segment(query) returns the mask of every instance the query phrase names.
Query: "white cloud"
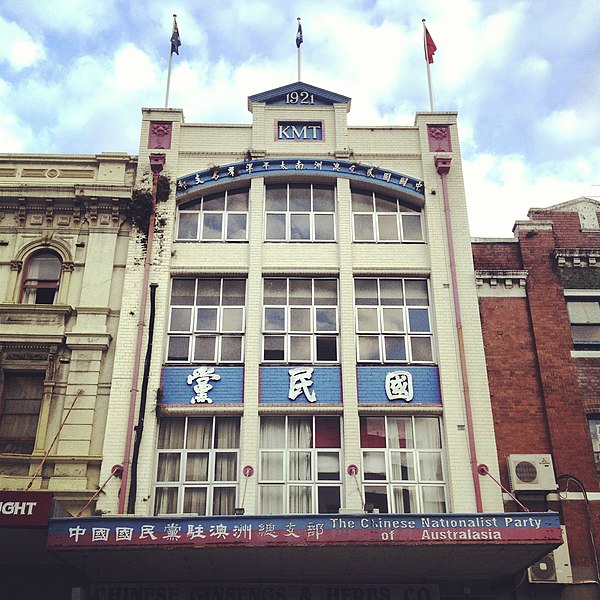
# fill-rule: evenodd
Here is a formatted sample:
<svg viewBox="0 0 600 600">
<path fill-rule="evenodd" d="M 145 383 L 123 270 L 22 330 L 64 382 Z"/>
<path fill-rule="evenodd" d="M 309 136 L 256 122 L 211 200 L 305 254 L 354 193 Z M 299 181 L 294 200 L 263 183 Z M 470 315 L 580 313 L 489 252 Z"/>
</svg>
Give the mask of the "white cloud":
<svg viewBox="0 0 600 600">
<path fill-rule="evenodd" d="M 0 17 L 0 39 L 2 39 L 2 44 L 0 44 L 0 63 L 4 61 L 8 63 L 13 70 L 19 71 L 31 66 L 45 58 L 45 51 L 43 45 L 35 42 L 28 32 L 15 23 L 7 21 Z"/>
</svg>

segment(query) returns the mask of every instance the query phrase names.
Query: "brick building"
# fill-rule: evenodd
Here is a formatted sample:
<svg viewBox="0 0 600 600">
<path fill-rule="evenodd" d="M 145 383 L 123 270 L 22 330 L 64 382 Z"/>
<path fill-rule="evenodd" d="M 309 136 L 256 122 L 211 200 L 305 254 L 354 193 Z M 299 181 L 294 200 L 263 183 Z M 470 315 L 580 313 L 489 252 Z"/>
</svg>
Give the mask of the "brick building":
<svg viewBox="0 0 600 600">
<path fill-rule="evenodd" d="M 599 580 L 597 546 L 600 542 L 600 499 L 598 474 L 600 470 L 600 270 L 597 263 L 600 251 L 599 202 L 588 198 L 581 198 L 547 208 L 529 210 L 529 220 L 516 222 L 513 240 L 474 240 L 473 249 L 489 382 L 502 480 L 507 489 L 515 489 L 516 498 L 530 509 L 559 511 L 569 543 L 534 565 L 528 576 L 536 588 L 522 589 L 522 594 L 543 593 L 552 598 L 597 598 Z M 555 469 L 548 480 L 520 481 L 517 465 L 532 463 L 536 469 L 544 470 L 549 459 Z M 517 506 L 512 498 L 505 494 L 505 506 L 510 510 Z"/>
</svg>

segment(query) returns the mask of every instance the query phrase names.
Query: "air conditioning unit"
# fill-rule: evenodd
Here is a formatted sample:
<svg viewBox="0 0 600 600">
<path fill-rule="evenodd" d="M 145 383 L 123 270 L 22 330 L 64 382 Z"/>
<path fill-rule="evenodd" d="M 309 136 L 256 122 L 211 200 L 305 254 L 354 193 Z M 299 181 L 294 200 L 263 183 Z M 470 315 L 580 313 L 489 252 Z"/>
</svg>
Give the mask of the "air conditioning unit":
<svg viewBox="0 0 600 600">
<path fill-rule="evenodd" d="M 573 579 L 565 528 L 561 525 L 563 534 L 563 544 L 529 567 L 528 571 L 529 583 L 557 583 L 564 584 L 573 583 Z"/>
<path fill-rule="evenodd" d="M 508 469 L 511 491 L 516 492 L 529 491 L 538 492 L 556 490 L 557 486 L 551 454 L 510 454 L 507 459 L 508 465 Z"/>
</svg>

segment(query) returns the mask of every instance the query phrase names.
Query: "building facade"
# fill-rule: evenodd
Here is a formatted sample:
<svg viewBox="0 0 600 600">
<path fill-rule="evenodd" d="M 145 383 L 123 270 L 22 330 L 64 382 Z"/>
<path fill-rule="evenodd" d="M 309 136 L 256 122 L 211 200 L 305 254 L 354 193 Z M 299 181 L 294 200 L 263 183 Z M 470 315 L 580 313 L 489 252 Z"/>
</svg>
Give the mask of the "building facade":
<svg viewBox="0 0 600 600">
<path fill-rule="evenodd" d="M 600 251 L 599 202 L 588 198 L 580 198 L 547 208 L 529 210 L 529 220 L 515 223 L 514 238 L 503 240 L 475 240 L 473 247 L 486 357 L 502 480 L 520 502 L 530 509 L 559 511 L 568 543 L 529 568 L 529 584 L 522 592 L 531 594 L 533 586 L 554 598 L 597 598 L 599 577 L 597 547 L 600 542 L 599 446 L 600 334 L 600 272 L 596 263 Z M 520 479 L 518 465 L 533 465 L 534 473 Z M 507 511 L 517 506 L 513 498 L 505 496 Z"/>
</svg>

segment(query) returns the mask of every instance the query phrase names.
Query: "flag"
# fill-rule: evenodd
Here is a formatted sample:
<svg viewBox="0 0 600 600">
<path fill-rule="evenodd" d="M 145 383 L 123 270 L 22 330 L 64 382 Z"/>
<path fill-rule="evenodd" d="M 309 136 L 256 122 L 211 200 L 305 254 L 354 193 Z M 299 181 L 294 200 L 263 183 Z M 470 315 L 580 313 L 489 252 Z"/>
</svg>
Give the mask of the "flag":
<svg viewBox="0 0 600 600">
<path fill-rule="evenodd" d="M 171 42 L 171 54 L 175 53 L 175 54 L 179 55 L 179 48 L 181 45 L 180 37 L 176 20 L 174 15 L 173 26 L 173 32 L 170 40 Z"/>
<path fill-rule="evenodd" d="M 426 61 L 430 64 L 434 62 L 433 56 L 436 52 L 437 48 L 433 40 L 426 27 L 425 28 L 425 34 L 424 43 L 425 55 Z"/>
<path fill-rule="evenodd" d="M 297 48 L 300 48 L 300 46 L 303 42 L 303 36 L 302 29 L 300 21 L 300 19 L 298 19 L 298 28 L 296 36 L 296 44 Z"/>
</svg>

